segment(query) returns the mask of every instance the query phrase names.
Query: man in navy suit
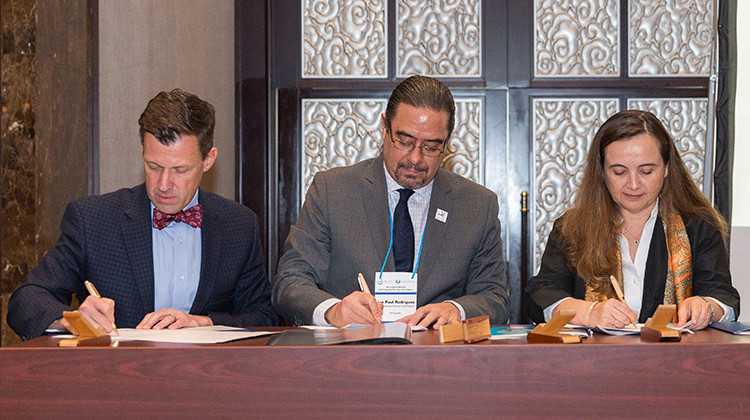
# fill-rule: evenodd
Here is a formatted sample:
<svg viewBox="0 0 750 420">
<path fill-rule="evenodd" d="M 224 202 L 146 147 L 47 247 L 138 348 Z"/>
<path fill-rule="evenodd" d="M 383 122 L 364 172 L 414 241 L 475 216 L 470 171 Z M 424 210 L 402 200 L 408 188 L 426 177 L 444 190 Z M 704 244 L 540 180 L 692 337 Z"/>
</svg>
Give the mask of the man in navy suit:
<svg viewBox="0 0 750 420">
<path fill-rule="evenodd" d="M 236 202 L 199 189 L 203 174 L 211 168 L 217 156 L 217 149 L 213 147 L 214 107 L 209 103 L 178 88 L 168 92 L 161 92 L 148 103 L 139 120 L 145 178 L 145 184 L 99 196 L 86 197 L 69 204 L 61 222 L 61 236 L 56 246 L 50 250 L 11 297 L 8 304 L 8 324 L 24 339 L 40 336 L 47 328 L 70 327 L 62 317 L 62 311 L 71 310 L 72 295 L 76 294 L 80 302 L 79 311 L 109 332 L 114 326 L 147 329 L 178 328 L 216 324 L 237 326 L 276 325 L 279 319 L 270 305 L 270 285 L 265 274 L 256 215 L 249 209 Z M 88 279 L 103 297 L 91 296 L 83 283 Z"/>
</svg>

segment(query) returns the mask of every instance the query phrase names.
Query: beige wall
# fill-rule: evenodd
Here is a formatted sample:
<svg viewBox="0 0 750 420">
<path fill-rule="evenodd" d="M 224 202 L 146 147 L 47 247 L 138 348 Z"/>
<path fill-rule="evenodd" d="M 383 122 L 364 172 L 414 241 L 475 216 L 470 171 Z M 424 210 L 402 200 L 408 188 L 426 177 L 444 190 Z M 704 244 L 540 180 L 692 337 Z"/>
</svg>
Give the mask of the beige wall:
<svg viewBox="0 0 750 420">
<path fill-rule="evenodd" d="M 137 121 L 147 102 L 160 91 L 179 87 L 197 95 L 213 104 L 216 109 L 217 123 L 215 131 L 215 144 L 219 150 L 219 159 L 203 181 L 202 187 L 234 199 L 235 181 L 234 94 L 234 2 L 230 0 L 101 0 L 99 4 L 99 162 L 99 184 L 101 193 L 135 185 L 144 180 Z"/>
</svg>

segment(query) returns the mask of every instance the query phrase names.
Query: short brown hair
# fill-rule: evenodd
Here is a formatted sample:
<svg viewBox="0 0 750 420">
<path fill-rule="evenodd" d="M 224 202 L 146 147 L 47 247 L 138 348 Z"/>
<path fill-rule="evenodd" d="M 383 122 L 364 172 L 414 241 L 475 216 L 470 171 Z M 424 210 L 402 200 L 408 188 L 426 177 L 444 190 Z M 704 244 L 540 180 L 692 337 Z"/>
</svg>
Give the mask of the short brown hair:
<svg viewBox="0 0 750 420">
<path fill-rule="evenodd" d="M 395 116 L 398 105 L 403 103 L 418 108 L 426 108 L 434 110 L 447 112 L 449 116 L 446 142 L 450 137 L 455 125 L 455 103 L 451 92 L 445 85 L 436 79 L 426 76 L 416 75 L 408 78 L 399 83 L 390 96 L 385 113 L 385 124 L 387 129 L 390 130 L 392 121 Z"/>
<path fill-rule="evenodd" d="M 150 100 L 139 119 L 141 144 L 146 132 L 151 133 L 161 144 L 170 145 L 176 142 L 182 135 L 194 135 L 198 139 L 201 155 L 204 160 L 213 145 L 213 135 L 215 124 L 215 111 L 213 106 L 208 102 L 201 99 L 195 95 L 176 88 L 169 92 L 163 91 Z"/>
</svg>

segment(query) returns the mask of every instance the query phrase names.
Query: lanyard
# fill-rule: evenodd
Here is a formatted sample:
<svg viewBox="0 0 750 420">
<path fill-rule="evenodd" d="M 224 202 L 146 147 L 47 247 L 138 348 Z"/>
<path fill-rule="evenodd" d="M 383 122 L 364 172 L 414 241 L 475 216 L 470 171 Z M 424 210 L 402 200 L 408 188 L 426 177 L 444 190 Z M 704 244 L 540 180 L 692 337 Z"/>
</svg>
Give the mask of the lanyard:
<svg viewBox="0 0 750 420">
<path fill-rule="evenodd" d="M 393 242 L 393 226 L 392 215 L 390 209 L 390 205 L 388 205 L 390 235 L 388 250 L 385 259 L 381 268 L 380 274 L 380 278 L 382 278 L 382 274 L 385 268 L 388 258 L 391 253 Z M 427 223 L 425 218 L 425 224 L 420 241 L 419 249 L 417 259 L 412 273 L 411 278 L 414 278 L 418 268 L 421 258 L 422 247 L 426 230 Z"/>
</svg>

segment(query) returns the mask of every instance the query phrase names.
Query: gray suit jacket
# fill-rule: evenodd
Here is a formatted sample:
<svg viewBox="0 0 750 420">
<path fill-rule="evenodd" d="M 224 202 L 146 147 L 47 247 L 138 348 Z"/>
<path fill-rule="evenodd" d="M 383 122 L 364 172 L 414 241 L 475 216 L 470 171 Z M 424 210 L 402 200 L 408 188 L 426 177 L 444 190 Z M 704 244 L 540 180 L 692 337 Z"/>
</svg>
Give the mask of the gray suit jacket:
<svg viewBox="0 0 750 420">
<path fill-rule="evenodd" d="M 277 274 L 272 282 L 272 302 L 277 312 L 295 324 L 310 324 L 315 307 L 331 297 L 342 298 L 359 289 L 356 273 L 363 272 L 371 290 L 375 291 L 373 274 L 380 270 L 388 248 L 390 238 L 387 195 L 383 159 L 379 157 L 347 167 L 333 169 L 316 174 L 296 224 L 291 228 Z M 508 288 L 503 257 L 497 195 L 487 189 L 441 168 L 434 180 L 420 264 L 418 268 L 418 306 L 450 299 L 460 304 L 468 317 L 490 315 L 492 323 L 505 323 L 508 319 Z M 448 213 L 445 224 L 434 218 L 438 208 Z M 388 259 L 385 271 L 394 271 L 394 260 L 392 254 Z"/>
</svg>

